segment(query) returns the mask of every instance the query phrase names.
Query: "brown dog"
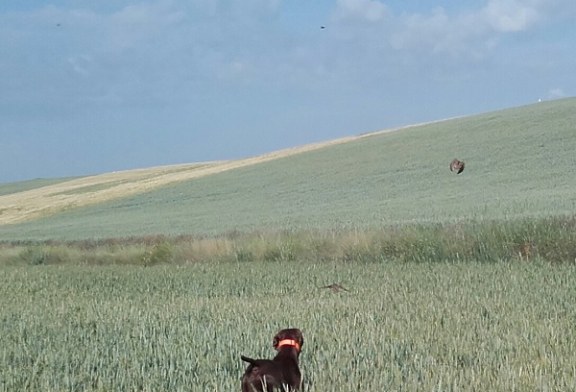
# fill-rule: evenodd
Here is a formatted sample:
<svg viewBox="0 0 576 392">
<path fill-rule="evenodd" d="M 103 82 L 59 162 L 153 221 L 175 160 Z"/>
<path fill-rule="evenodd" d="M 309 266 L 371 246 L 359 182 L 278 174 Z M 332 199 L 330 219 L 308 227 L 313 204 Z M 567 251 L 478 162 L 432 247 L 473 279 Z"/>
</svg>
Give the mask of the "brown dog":
<svg viewBox="0 0 576 392">
<path fill-rule="evenodd" d="M 300 390 L 302 381 L 301 373 L 299 367 L 298 360 L 304 341 L 302 333 L 299 329 L 283 329 L 277 333 L 273 340 L 273 345 L 278 353 L 272 360 L 260 359 L 252 359 L 242 355 L 241 359 L 250 364 L 246 370 L 242 378 L 242 392 L 271 392 L 278 389 L 283 392 L 296 391 Z"/>
</svg>

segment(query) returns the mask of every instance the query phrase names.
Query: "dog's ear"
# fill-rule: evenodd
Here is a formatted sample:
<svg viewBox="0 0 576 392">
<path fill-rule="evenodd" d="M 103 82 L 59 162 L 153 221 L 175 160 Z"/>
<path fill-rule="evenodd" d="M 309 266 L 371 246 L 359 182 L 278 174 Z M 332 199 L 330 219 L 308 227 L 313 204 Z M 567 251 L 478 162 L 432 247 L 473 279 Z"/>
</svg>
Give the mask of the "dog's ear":
<svg viewBox="0 0 576 392">
<path fill-rule="evenodd" d="M 278 345 L 280 341 L 287 338 L 286 333 L 289 330 L 283 329 L 279 331 L 278 331 L 274 337 L 273 340 L 273 345 L 274 349 L 278 349 Z"/>
<path fill-rule="evenodd" d="M 274 349 L 278 350 L 278 345 L 281 339 L 280 334 L 281 333 L 277 333 L 274 337 L 273 340 L 273 345 Z"/>
<path fill-rule="evenodd" d="M 291 338 L 299 342 L 299 344 L 301 348 L 304 343 L 304 340 L 302 331 L 300 329 L 296 328 L 292 329 L 290 331 Z"/>
<path fill-rule="evenodd" d="M 278 335 L 276 335 L 275 337 L 274 335 L 273 341 L 273 345 L 274 349 L 278 349 L 277 348 L 279 341 Z"/>
</svg>

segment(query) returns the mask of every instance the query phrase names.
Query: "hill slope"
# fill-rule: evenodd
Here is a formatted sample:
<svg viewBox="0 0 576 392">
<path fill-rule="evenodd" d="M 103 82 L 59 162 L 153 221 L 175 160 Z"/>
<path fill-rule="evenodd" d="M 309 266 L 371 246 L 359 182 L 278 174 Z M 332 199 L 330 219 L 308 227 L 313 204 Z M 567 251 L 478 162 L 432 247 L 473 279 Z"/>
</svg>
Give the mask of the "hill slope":
<svg viewBox="0 0 576 392">
<path fill-rule="evenodd" d="M 0 225 L 17 223 L 56 214 L 67 209 L 102 203 L 111 200 L 142 193 L 173 183 L 202 177 L 286 157 L 293 155 L 355 140 L 366 136 L 350 137 L 285 149 L 254 157 L 230 161 L 210 162 L 164 166 L 108 173 L 97 175 L 72 179 L 34 180 L 11 184 L 0 185 Z M 400 130 L 404 128 L 399 128 L 372 133 L 372 135 Z"/>
<path fill-rule="evenodd" d="M 122 192 L 124 183 L 110 174 L 110 182 L 78 186 L 50 194 L 63 198 L 73 196 L 80 207 L 64 210 L 58 205 L 53 216 L 45 216 L 46 211 L 32 213 L 33 221 L 0 226 L 0 235 L 2 239 L 94 238 L 158 234 L 217 233 L 233 230 L 251 230 L 375 226 L 407 222 L 438 222 L 468 219 L 495 219 L 572 214 L 576 205 L 576 178 L 572 175 L 576 162 L 573 152 L 576 141 L 576 99 L 567 99 L 407 128 L 401 132 L 369 134 L 358 138 L 349 138 L 328 144 L 305 147 L 297 153 L 274 154 L 245 161 L 214 163 L 199 167 L 193 165 L 160 169 L 168 172 L 129 180 L 126 188 L 139 190 Z M 467 162 L 465 173 L 458 176 L 448 171 L 448 164 L 455 156 Z M 95 200 L 94 192 L 115 188 L 114 197 Z M 13 198 L 12 208 L 17 208 L 25 192 L 2 196 Z M 0 216 L 11 216 L 6 208 Z M 196 175 L 203 170 L 209 170 L 204 176 Z M 27 192 L 46 192 L 39 188 Z M 190 174 L 188 178 L 180 177 L 184 172 Z M 64 182 L 53 186 L 71 185 Z"/>
</svg>

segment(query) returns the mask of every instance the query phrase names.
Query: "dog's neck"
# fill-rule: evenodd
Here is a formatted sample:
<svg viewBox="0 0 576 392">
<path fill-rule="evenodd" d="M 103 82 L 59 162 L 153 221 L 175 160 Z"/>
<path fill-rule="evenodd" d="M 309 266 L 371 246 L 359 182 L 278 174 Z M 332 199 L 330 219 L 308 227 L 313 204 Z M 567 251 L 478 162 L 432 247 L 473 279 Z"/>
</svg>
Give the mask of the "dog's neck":
<svg viewBox="0 0 576 392">
<path fill-rule="evenodd" d="M 299 358 L 299 353 L 292 349 L 281 349 L 274 358 L 273 361 L 282 363 L 287 368 L 298 368 Z"/>
<path fill-rule="evenodd" d="M 291 347 L 295 348 L 297 352 L 300 352 L 301 347 L 297 340 L 292 339 L 283 339 L 279 341 L 276 347 L 279 351 L 282 347 Z"/>
</svg>

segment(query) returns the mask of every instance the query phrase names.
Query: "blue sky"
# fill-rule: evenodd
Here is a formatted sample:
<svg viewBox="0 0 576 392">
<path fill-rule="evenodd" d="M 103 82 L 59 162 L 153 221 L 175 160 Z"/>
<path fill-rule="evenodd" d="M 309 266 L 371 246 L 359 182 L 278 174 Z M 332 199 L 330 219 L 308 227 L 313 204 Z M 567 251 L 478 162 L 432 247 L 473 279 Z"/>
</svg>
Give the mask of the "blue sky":
<svg viewBox="0 0 576 392">
<path fill-rule="evenodd" d="M 0 4 L 0 182 L 83 175 L 151 166 L 246 157 L 282 148 L 402 125 L 487 111 L 576 95 L 576 2 L 572 0 L 472 0 L 427 2 L 404 0 L 203 0 L 91 1 L 3 0 Z"/>
</svg>

